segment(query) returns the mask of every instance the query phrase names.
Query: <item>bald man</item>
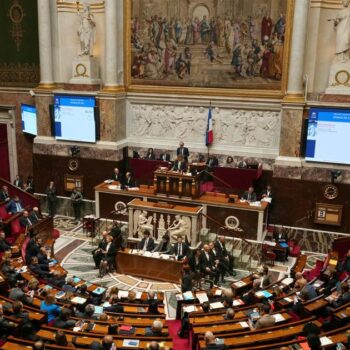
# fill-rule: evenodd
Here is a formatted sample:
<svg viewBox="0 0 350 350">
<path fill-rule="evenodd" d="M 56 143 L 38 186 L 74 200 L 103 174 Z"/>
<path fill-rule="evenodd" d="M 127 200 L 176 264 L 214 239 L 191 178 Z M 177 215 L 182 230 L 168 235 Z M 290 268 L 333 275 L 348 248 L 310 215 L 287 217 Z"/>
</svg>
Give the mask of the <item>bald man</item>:
<svg viewBox="0 0 350 350">
<path fill-rule="evenodd" d="M 216 339 L 213 333 L 209 331 L 207 331 L 204 336 L 204 338 L 206 345 L 205 349 L 210 350 L 214 349 L 217 350 L 223 350 L 227 349 L 227 346 L 224 344 L 218 344 L 216 341 Z"/>
</svg>

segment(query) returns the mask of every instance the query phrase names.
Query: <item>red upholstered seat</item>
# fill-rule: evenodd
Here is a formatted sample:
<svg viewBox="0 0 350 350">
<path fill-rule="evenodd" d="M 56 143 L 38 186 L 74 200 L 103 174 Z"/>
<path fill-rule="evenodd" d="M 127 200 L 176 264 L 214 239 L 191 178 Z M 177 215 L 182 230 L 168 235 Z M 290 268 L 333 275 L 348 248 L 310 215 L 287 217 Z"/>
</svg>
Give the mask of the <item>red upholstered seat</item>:
<svg viewBox="0 0 350 350">
<path fill-rule="evenodd" d="M 6 204 L 4 204 L 0 206 L 0 219 L 1 217 L 4 221 L 5 220 L 10 217 L 10 216 L 7 211 L 6 206 Z"/>
<path fill-rule="evenodd" d="M 10 234 L 9 238 L 13 238 L 14 240 L 15 241 L 20 234 L 25 232 L 25 229 L 21 227 L 20 222 L 18 217 L 11 221 L 11 236 Z"/>
<path fill-rule="evenodd" d="M 288 243 L 289 248 L 290 250 L 289 255 L 292 257 L 298 257 L 300 255 L 301 251 L 301 246 L 297 245 L 295 241 L 294 240 L 290 240 Z"/>
<path fill-rule="evenodd" d="M 60 237 L 60 231 L 56 229 L 53 229 L 52 234 L 52 238 L 56 239 Z"/>
<path fill-rule="evenodd" d="M 324 261 L 322 260 L 316 260 L 316 264 L 315 266 L 312 270 L 308 271 L 304 274 L 305 278 L 309 281 L 311 281 L 315 278 L 320 276 L 322 270 L 324 265 Z"/>
</svg>

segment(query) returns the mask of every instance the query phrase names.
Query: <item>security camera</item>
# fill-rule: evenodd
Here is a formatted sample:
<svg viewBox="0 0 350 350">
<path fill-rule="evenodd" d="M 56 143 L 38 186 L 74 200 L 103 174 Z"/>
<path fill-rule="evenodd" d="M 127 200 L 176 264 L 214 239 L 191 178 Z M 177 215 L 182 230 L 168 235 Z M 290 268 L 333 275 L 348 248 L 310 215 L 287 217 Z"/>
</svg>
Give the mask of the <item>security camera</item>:
<svg viewBox="0 0 350 350">
<path fill-rule="evenodd" d="M 29 92 L 32 97 L 35 97 L 35 92 L 31 89 Z"/>
</svg>

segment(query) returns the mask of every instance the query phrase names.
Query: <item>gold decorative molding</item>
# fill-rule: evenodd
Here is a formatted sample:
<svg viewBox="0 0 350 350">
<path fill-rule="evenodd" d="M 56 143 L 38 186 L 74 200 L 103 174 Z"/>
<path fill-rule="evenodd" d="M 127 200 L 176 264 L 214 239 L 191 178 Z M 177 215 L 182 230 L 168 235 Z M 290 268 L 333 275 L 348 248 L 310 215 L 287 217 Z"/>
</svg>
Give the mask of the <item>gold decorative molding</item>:
<svg viewBox="0 0 350 350">
<path fill-rule="evenodd" d="M 304 104 L 306 103 L 304 94 L 300 93 L 301 94 L 286 94 L 283 99 L 283 103 L 289 104 L 287 103 L 296 104 Z"/>
<path fill-rule="evenodd" d="M 168 86 L 133 84 L 131 76 L 131 28 L 132 0 L 124 0 L 124 82 L 127 92 L 154 93 L 178 94 L 185 95 L 191 94 L 193 95 L 212 96 L 243 97 L 254 97 L 282 99 L 287 90 L 288 78 L 288 70 L 289 64 L 294 13 L 295 4 L 295 0 L 287 0 L 287 7 L 286 20 L 287 26 L 285 34 L 285 41 L 284 45 L 281 87 L 280 89 L 270 90 L 262 88 L 260 89 L 248 89 L 226 88 L 217 88 L 185 87 L 166 85 Z"/>
<path fill-rule="evenodd" d="M 62 12 L 77 12 L 77 2 L 75 1 L 70 2 L 66 1 L 56 0 L 56 5 L 57 11 Z M 105 7 L 105 3 L 106 2 L 102 1 L 101 2 L 92 4 L 89 4 L 93 12 L 104 12 Z M 82 1 L 79 1 L 79 10 L 83 10 L 83 6 Z"/>
<path fill-rule="evenodd" d="M 40 70 L 39 65 L 32 63 L 0 63 L 0 84 L 3 86 L 35 86 L 40 80 Z"/>
<path fill-rule="evenodd" d="M 341 1 L 339 0 L 311 0 L 311 8 L 315 8 L 330 9 L 341 9 L 342 7 Z"/>
<path fill-rule="evenodd" d="M 17 52 L 19 52 L 23 37 L 24 31 L 22 24 L 23 19 L 26 15 L 23 8 L 21 3 L 17 0 L 13 0 L 7 14 L 12 24 L 11 34 L 16 46 Z"/>
<path fill-rule="evenodd" d="M 43 83 L 40 83 L 36 88 L 36 89 L 51 90 L 56 88 L 56 84 L 54 83 L 47 84 Z"/>
<path fill-rule="evenodd" d="M 125 93 L 126 90 L 124 86 L 118 85 L 114 85 L 112 86 L 104 86 L 102 90 L 102 92 L 113 93 L 121 93 L 119 92 Z"/>
</svg>

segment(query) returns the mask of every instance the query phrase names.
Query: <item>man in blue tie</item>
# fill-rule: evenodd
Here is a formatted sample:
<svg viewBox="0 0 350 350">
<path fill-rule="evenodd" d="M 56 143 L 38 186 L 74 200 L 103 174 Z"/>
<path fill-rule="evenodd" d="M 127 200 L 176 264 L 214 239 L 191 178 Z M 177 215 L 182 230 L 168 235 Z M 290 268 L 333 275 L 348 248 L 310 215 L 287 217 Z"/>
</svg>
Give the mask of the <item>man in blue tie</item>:
<svg viewBox="0 0 350 350">
<path fill-rule="evenodd" d="M 11 214 L 14 214 L 22 212 L 24 209 L 22 204 L 20 201 L 18 196 L 16 194 L 11 201 L 8 203 L 6 207 L 7 211 Z"/>
</svg>

